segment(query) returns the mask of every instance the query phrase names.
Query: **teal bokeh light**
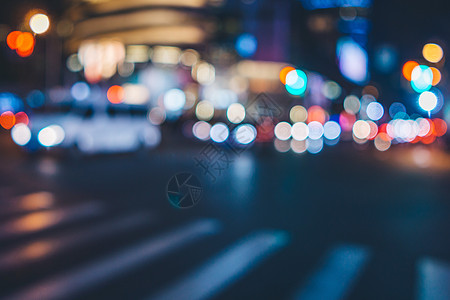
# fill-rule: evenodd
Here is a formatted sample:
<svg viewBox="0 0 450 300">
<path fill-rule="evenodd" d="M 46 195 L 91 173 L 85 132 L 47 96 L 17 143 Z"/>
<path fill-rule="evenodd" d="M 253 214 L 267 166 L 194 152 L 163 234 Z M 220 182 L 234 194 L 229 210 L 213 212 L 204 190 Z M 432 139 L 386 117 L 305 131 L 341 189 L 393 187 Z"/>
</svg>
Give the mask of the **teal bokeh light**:
<svg viewBox="0 0 450 300">
<path fill-rule="evenodd" d="M 432 85 L 433 77 L 433 73 L 431 69 L 427 66 L 423 65 L 419 65 L 413 70 L 411 78 L 411 88 L 418 93 L 422 93 L 431 89 Z"/>
<path fill-rule="evenodd" d="M 290 94 L 295 95 L 302 95 L 305 93 L 307 86 L 307 77 L 306 73 L 301 70 L 294 70 L 290 72 L 289 72 L 286 77 L 286 89 Z"/>
</svg>

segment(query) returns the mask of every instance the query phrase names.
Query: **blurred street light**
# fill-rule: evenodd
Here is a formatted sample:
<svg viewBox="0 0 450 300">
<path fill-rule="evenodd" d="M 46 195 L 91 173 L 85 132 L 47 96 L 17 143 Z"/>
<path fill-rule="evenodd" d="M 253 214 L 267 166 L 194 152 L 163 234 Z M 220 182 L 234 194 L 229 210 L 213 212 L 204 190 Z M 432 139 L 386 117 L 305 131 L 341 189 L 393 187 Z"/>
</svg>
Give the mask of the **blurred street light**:
<svg viewBox="0 0 450 300">
<path fill-rule="evenodd" d="M 40 34 L 45 33 L 48 29 L 50 25 L 50 22 L 48 16 L 39 13 L 32 16 L 29 23 L 31 30 L 36 34 Z"/>
</svg>

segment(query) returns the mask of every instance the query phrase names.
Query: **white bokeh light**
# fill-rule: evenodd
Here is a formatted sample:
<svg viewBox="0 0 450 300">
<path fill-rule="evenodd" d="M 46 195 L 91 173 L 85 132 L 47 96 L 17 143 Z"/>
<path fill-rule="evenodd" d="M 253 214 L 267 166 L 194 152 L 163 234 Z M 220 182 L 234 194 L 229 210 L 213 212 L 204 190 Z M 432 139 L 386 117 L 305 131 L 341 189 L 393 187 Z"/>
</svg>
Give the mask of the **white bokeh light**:
<svg viewBox="0 0 450 300">
<path fill-rule="evenodd" d="M 37 34 L 41 34 L 47 31 L 50 25 L 50 23 L 49 19 L 46 15 L 42 14 L 34 14 L 30 19 L 29 25 L 33 32 Z"/>
<path fill-rule="evenodd" d="M 227 126 L 223 123 L 218 123 L 214 125 L 213 125 L 210 130 L 210 134 L 211 140 L 212 140 L 217 143 L 222 143 L 226 141 L 229 135 L 229 130 Z"/>
<path fill-rule="evenodd" d="M 27 125 L 23 124 L 17 124 L 12 128 L 11 132 L 11 136 L 13 140 L 16 144 L 20 146 L 24 146 L 30 141 L 31 137 L 31 132 Z"/>
<path fill-rule="evenodd" d="M 419 106 L 424 110 L 429 112 L 436 108 L 438 101 L 437 97 L 434 93 L 427 91 L 422 93 L 421 93 L 419 97 Z"/>
<path fill-rule="evenodd" d="M 39 131 L 38 136 L 38 140 L 41 145 L 47 147 L 52 147 L 58 145 L 62 143 L 65 137 L 65 133 L 63 128 L 61 126 L 57 125 L 51 125 L 49 126 L 44 128 Z"/>
</svg>

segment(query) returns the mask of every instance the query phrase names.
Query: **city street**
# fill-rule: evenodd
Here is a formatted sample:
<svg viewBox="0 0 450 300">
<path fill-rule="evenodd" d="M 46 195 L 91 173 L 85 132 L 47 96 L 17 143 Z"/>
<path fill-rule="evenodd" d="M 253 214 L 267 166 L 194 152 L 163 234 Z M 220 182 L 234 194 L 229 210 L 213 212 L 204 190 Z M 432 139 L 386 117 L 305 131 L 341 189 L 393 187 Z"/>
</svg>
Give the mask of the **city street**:
<svg viewBox="0 0 450 300">
<path fill-rule="evenodd" d="M 124 155 L 66 158 L 56 154 L 29 156 L 19 154 L 2 156 L 0 200 L 2 204 L 0 235 L 1 243 L 0 252 L 1 296 L 7 299 L 56 299 L 69 296 L 75 299 L 125 298 L 132 299 L 340 299 L 345 296 L 350 299 L 445 299 L 436 297 L 450 294 L 448 283 L 450 276 L 450 232 L 449 171 L 402 167 L 393 157 L 406 157 L 410 150 L 400 148 L 388 153 L 379 153 L 374 150 L 357 151 L 350 144 L 342 144 L 315 155 L 279 154 L 269 147 L 258 147 L 235 156 L 215 181 L 196 165 L 194 158 L 201 151 L 203 144 Z M 193 173 L 199 178 L 203 191 L 200 201 L 193 207 L 182 209 L 171 206 L 167 196 L 167 185 L 171 177 L 180 172 Z"/>
<path fill-rule="evenodd" d="M 442 0 L 412 1 L 360 0 L 5 0 L 0 11 L 0 300 L 433 300 L 450 300 L 450 38 L 450 2 Z"/>
</svg>

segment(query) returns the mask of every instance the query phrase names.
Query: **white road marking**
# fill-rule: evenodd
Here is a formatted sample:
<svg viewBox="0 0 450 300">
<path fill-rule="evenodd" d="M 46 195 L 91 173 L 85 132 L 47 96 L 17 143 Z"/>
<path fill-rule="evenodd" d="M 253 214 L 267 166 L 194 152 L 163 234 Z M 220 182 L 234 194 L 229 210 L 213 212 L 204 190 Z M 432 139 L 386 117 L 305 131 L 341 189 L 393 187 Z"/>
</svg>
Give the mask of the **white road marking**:
<svg viewBox="0 0 450 300">
<path fill-rule="evenodd" d="M 147 263 L 160 257 L 176 250 L 181 247 L 194 242 L 202 238 L 218 233 L 220 229 L 220 225 L 217 221 L 211 220 L 200 220 L 188 224 L 178 229 L 161 235 L 157 237 L 153 237 L 133 246 L 114 254 L 105 257 L 87 265 L 82 266 L 65 274 L 60 274 L 55 276 L 23 290 L 17 294 L 5 299 L 29 300 L 42 299 L 50 300 L 55 299 L 61 299 L 68 295 L 73 295 L 86 289 L 97 285 L 144 263 Z"/>
<path fill-rule="evenodd" d="M 288 235 L 284 232 L 274 231 L 264 231 L 255 233 L 247 237 L 228 248 L 221 253 L 181 279 L 150 298 L 153 300 L 171 300 L 175 299 L 179 300 L 186 299 L 192 300 L 209 299 L 246 274 L 253 267 L 271 255 L 285 246 L 288 242 Z"/>
<path fill-rule="evenodd" d="M 446 300 L 450 299 L 450 264 L 429 258 L 426 258 L 421 260 L 418 264 L 418 288 L 417 299 L 422 300 Z"/>
<path fill-rule="evenodd" d="M 370 255 L 368 250 L 360 246 L 348 245 L 343 245 L 334 248 L 325 258 L 322 264 L 310 277 L 306 284 L 302 287 L 294 294 L 293 299 L 300 300 L 337 300 L 344 299 L 348 292 L 366 264 Z"/>
</svg>

